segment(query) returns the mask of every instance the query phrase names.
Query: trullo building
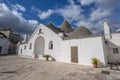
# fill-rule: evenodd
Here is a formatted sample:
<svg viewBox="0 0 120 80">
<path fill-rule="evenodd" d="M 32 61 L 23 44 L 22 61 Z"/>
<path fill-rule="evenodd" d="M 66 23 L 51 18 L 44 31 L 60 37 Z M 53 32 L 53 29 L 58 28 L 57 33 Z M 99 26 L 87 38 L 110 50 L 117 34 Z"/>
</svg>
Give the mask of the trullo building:
<svg viewBox="0 0 120 80">
<path fill-rule="evenodd" d="M 110 33 L 109 27 L 106 21 L 104 23 L 104 36 L 97 36 L 92 34 L 88 29 L 83 26 L 79 26 L 79 27 L 75 29 L 71 27 L 71 25 L 67 22 L 69 21 L 64 20 L 61 26 L 61 28 L 56 28 L 52 23 L 46 24 L 48 25 L 41 24 L 38 26 L 28 40 L 26 40 L 26 36 L 23 42 L 18 44 L 19 45 L 18 54 L 18 55 L 23 56 L 34 58 L 44 59 L 43 56 L 43 55 L 47 54 L 51 55 L 52 59 L 56 60 L 55 61 L 72 63 L 76 63 L 84 65 L 90 65 L 91 67 L 91 58 L 93 58 L 95 57 L 99 59 L 102 66 L 103 65 L 107 65 L 107 62 L 110 61 L 116 61 L 120 60 L 120 47 L 119 49 L 120 43 L 120 35 L 119 31 L 114 33 Z"/>
</svg>

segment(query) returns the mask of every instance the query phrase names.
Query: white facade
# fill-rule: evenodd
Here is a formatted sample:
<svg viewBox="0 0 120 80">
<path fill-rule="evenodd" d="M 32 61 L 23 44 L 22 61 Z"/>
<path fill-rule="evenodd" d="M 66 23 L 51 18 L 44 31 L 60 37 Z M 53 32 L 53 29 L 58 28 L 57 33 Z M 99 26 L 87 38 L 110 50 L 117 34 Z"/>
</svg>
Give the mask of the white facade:
<svg viewBox="0 0 120 80">
<path fill-rule="evenodd" d="M 0 55 L 8 54 L 9 44 L 9 42 L 7 38 L 0 34 Z"/>
<path fill-rule="evenodd" d="M 29 40 L 25 43 L 19 44 L 19 49 L 18 54 L 22 56 L 26 56 L 29 57 L 34 58 L 37 51 L 34 50 L 38 50 L 40 52 L 39 54 L 39 58 L 44 60 L 43 55 L 47 54 L 51 55 L 52 58 L 56 61 L 72 63 L 71 59 L 72 55 L 71 51 L 71 47 L 77 47 L 78 62 L 76 63 L 84 65 L 90 65 L 90 66 L 92 65 L 91 61 L 92 60 L 90 59 L 95 57 L 99 59 L 102 65 L 106 65 L 107 60 L 107 56 L 105 54 L 104 46 L 105 48 L 104 40 L 102 36 L 94 37 L 85 38 L 79 39 L 63 40 L 60 36 L 61 35 L 57 34 L 47 27 L 45 25 L 41 24 L 39 26 L 34 32 L 31 36 Z M 45 40 L 40 44 L 39 41 L 37 45 L 35 45 L 35 43 L 39 37 L 44 39 L 41 40 Z M 49 49 L 50 44 L 51 40 L 53 44 L 53 49 Z M 39 48 L 37 47 L 41 47 L 45 42 L 45 45 L 43 49 L 42 50 Z M 30 45 L 31 43 L 32 47 L 30 49 Z M 41 29 L 41 33 L 39 33 L 40 31 Z"/>
<path fill-rule="evenodd" d="M 71 62 L 71 47 L 77 46 L 78 48 L 78 63 L 84 65 L 92 65 L 91 63 L 91 59 L 95 57 L 99 59 L 101 62 L 101 63 L 105 65 L 106 63 L 106 58 L 104 54 L 105 53 L 103 47 L 104 47 L 103 38 L 101 37 L 93 37 L 91 38 L 78 39 L 72 40 L 67 40 L 62 42 L 61 50 L 61 54 L 59 56 L 58 54 L 58 59 L 64 62 L 65 61 L 72 63 Z"/>
</svg>

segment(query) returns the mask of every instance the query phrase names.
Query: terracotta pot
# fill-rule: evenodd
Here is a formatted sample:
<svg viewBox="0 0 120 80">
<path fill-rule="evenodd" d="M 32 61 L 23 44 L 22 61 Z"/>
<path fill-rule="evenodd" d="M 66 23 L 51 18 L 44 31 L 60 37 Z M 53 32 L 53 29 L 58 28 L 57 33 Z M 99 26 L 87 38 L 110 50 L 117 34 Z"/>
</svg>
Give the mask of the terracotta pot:
<svg viewBox="0 0 120 80">
<path fill-rule="evenodd" d="M 49 61 L 49 57 L 46 57 L 46 61 Z"/>
<path fill-rule="evenodd" d="M 99 66 L 97 64 L 93 64 L 93 67 L 96 68 Z"/>
</svg>

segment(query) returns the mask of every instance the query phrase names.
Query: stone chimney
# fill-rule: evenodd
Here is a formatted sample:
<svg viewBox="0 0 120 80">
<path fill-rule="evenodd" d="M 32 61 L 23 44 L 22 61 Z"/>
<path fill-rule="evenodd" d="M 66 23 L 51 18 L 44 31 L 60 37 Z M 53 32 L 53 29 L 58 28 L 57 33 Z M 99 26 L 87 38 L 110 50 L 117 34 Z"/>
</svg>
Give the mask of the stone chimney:
<svg viewBox="0 0 120 80">
<path fill-rule="evenodd" d="M 23 42 L 26 42 L 28 39 L 28 34 L 24 34 L 24 38 Z"/>
</svg>

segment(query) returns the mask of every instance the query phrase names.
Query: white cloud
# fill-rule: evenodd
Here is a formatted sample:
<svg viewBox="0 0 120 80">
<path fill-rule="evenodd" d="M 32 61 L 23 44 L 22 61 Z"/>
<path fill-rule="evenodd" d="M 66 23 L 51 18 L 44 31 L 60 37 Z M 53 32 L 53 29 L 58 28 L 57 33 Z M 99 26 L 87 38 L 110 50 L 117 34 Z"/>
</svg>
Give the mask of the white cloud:
<svg viewBox="0 0 120 80">
<path fill-rule="evenodd" d="M 109 10 L 104 10 L 100 8 L 97 9 L 91 13 L 91 20 L 98 20 L 106 17 L 110 15 L 111 11 Z"/>
<path fill-rule="evenodd" d="M 64 5 L 61 7 L 56 8 L 58 9 L 48 9 L 48 11 L 42 11 L 35 8 L 34 10 L 35 10 L 39 13 L 38 15 L 40 19 L 44 19 L 49 18 L 52 14 L 56 14 L 60 15 L 65 19 L 66 19 L 72 23 L 73 24 L 77 26 L 83 25 L 84 26 L 91 30 L 94 33 L 99 33 L 103 31 L 103 20 L 107 18 L 108 19 L 112 20 L 116 18 L 114 17 L 119 14 L 115 12 L 117 11 L 113 11 L 117 8 L 120 7 L 120 0 L 77 0 L 80 2 L 76 4 L 77 3 L 73 0 L 68 0 L 68 3 L 70 4 Z M 94 6 L 90 6 L 89 8 L 90 11 L 85 11 L 87 10 L 89 9 L 86 9 L 82 8 L 87 5 L 88 6 L 92 3 L 94 3 Z M 119 20 L 117 16 L 117 21 L 119 21 L 120 19 Z M 118 28 L 117 26 L 116 30 Z M 112 15 L 114 14 L 115 16 Z M 86 16 L 87 14 L 87 18 Z"/>
<path fill-rule="evenodd" d="M 106 18 L 112 14 L 112 12 L 116 7 L 116 6 L 120 5 L 117 3 L 120 3 L 120 0 L 96 0 L 96 2 L 95 3 L 97 8 L 91 13 L 91 18 L 92 20 L 96 20 L 104 18 Z"/>
<path fill-rule="evenodd" d="M 97 0 L 78 0 L 83 6 L 86 5 L 88 5 L 96 1 Z"/>
<path fill-rule="evenodd" d="M 69 20 L 70 21 L 75 21 L 80 20 L 83 16 L 81 14 L 82 10 L 80 5 L 76 5 L 73 0 L 70 0 L 69 2 L 70 4 L 65 6 L 61 8 L 56 10 L 57 12 L 58 13 L 64 17 L 64 18 Z"/>
<path fill-rule="evenodd" d="M 69 20 L 70 21 L 75 21 L 80 20 L 83 16 L 81 14 L 82 10 L 80 5 L 76 5 L 73 0 L 69 0 L 68 3 L 69 1 L 69 5 L 64 6 L 61 8 L 50 10 L 52 9 L 48 9 L 48 11 L 41 11 L 34 7 L 32 7 L 32 10 L 39 12 L 38 13 L 39 18 L 41 19 L 45 19 L 50 17 L 51 15 L 55 13 L 60 15 L 64 17 L 64 18 Z"/>
<path fill-rule="evenodd" d="M 23 33 L 29 33 L 33 31 L 33 27 L 35 26 L 30 23 L 35 23 L 35 21 L 31 20 L 29 20 L 29 21 L 25 19 L 22 15 L 22 13 L 19 13 L 19 12 L 15 10 L 11 10 L 6 4 L 2 3 L 0 3 L 0 25 L 5 26 L 10 28 L 16 32 Z M 37 24 L 37 21 L 36 22 Z"/>
<path fill-rule="evenodd" d="M 17 11 L 14 10 L 10 12 L 14 13 L 13 14 L 21 18 L 22 14 L 23 13 L 20 13 Z"/>
<path fill-rule="evenodd" d="M 84 23 L 82 22 L 86 23 L 86 26 L 88 26 L 89 30 L 90 28 L 93 33 L 98 33 L 103 32 L 103 20 L 106 19 L 110 19 L 107 21 L 111 21 L 118 18 L 115 18 L 115 15 L 119 14 L 115 11 L 114 10 L 119 7 L 120 7 L 120 3 L 119 5 L 120 1 L 120 0 L 92 0 L 95 4 L 96 9 L 92 10 L 90 14 L 89 12 L 90 17 L 87 19 L 87 22 L 85 17 L 82 21 L 83 21 L 84 22 L 78 21 L 82 24 Z M 117 26 L 115 27 L 112 27 L 111 30 L 114 31 L 116 27 L 116 29 L 120 28 Z M 82 4 L 83 6 L 85 5 L 83 4 Z M 86 1 L 88 0 L 83 0 Z M 90 4 L 85 4 L 88 5 Z M 114 13 L 114 17 L 113 15 Z M 93 25 L 90 25 L 91 24 Z"/>
<path fill-rule="evenodd" d="M 41 11 L 37 8 L 34 6 L 32 6 L 31 9 L 32 11 L 37 13 L 41 13 Z"/>
<path fill-rule="evenodd" d="M 3 3 L 0 4 L 0 9 L 6 11 L 8 10 L 8 7 Z"/>
<path fill-rule="evenodd" d="M 48 18 L 53 14 L 58 14 L 62 16 L 66 19 L 67 19 L 72 22 L 73 21 L 77 21 L 81 19 L 82 19 L 83 15 L 81 14 L 82 10 L 80 5 L 76 5 L 73 0 L 68 0 L 69 4 L 70 5 L 66 5 L 60 8 L 54 9 L 49 9 L 46 11 L 42 11 L 34 7 L 31 7 L 32 10 L 38 13 L 37 15 L 38 15 L 40 19 L 44 19 Z"/>
<path fill-rule="evenodd" d="M 38 26 L 39 24 L 40 23 L 36 20 L 28 20 L 28 23 L 34 26 Z"/>
<path fill-rule="evenodd" d="M 18 7 L 18 9 L 22 11 L 26 11 L 25 7 L 21 6 L 23 5 L 17 4 L 16 3 L 16 7 Z"/>
<path fill-rule="evenodd" d="M 15 4 L 17 5 L 12 5 L 12 9 L 18 11 L 18 10 L 22 11 L 26 11 L 26 8 L 19 4 Z"/>
<path fill-rule="evenodd" d="M 38 15 L 40 19 L 46 19 L 47 18 L 54 13 L 54 11 L 50 9 L 48 11 L 44 11 L 39 13 Z"/>
</svg>

